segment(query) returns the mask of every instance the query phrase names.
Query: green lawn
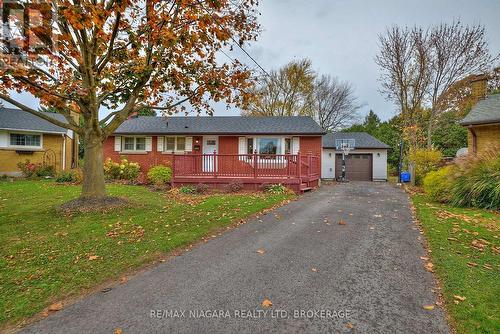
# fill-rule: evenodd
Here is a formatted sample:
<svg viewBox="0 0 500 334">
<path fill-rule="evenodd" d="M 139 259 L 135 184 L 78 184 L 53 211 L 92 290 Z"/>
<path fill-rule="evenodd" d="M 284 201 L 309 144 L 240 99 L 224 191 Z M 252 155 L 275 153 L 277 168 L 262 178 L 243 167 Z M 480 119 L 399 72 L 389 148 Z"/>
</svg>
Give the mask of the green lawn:
<svg viewBox="0 0 500 334">
<path fill-rule="evenodd" d="M 413 201 L 431 251 L 430 256 L 443 287 L 443 292 L 448 312 L 451 317 L 452 324 L 458 333 L 500 333 L 500 274 L 500 242 L 499 238 L 500 224 L 500 213 L 478 209 L 457 208 L 430 202 L 424 195 L 414 195 Z M 462 302 L 459 297 L 466 297 Z"/>
<path fill-rule="evenodd" d="M 17 181 L 13 182 L 0 182 L 0 324 L 15 323 L 35 314 L 53 302 L 63 298 L 74 296 L 107 280 L 119 278 L 121 274 L 160 258 L 165 253 L 193 242 L 241 219 L 282 202 L 294 195 L 237 194 L 221 194 L 204 197 L 198 201 L 175 200 L 162 193 L 154 192 L 139 186 L 112 185 L 108 187 L 110 195 L 127 197 L 135 203 L 135 207 L 99 214 L 84 213 L 71 216 L 63 216 L 55 211 L 56 206 L 78 196 L 80 187 L 58 185 L 49 181 Z"/>
</svg>

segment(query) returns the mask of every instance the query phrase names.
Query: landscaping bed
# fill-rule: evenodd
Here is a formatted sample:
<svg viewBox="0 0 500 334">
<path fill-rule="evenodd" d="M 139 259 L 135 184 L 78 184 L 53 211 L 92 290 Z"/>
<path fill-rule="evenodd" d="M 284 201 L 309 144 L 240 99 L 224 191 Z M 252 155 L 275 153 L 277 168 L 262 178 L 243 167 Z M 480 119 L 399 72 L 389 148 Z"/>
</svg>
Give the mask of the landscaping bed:
<svg viewBox="0 0 500 334">
<path fill-rule="evenodd" d="M 145 187 L 114 184 L 108 185 L 108 195 L 128 199 L 129 206 L 102 213 L 78 213 L 64 214 L 57 209 L 60 205 L 78 196 L 81 187 L 73 185 L 62 186 L 50 181 L 17 181 L 1 183 L 0 188 L 0 325 L 15 324 L 42 311 L 48 306 L 65 298 L 74 297 L 107 281 L 118 279 L 124 274 L 164 258 L 167 253 L 207 237 L 212 237 L 220 230 L 237 223 L 252 215 L 294 198 L 292 194 L 243 193 L 192 195 L 192 200 L 186 195 L 181 197 L 173 193 L 155 192 Z"/>
<path fill-rule="evenodd" d="M 429 246 L 430 256 L 428 267 L 435 272 L 442 286 L 442 292 L 451 323 L 457 333 L 491 333 L 498 332 L 500 325 L 500 305 L 497 300 L 500 295 L 499 275 L 500 271 L 500 212 L 471 208 L 458 208 L 430 201 L 424 194 L 412 193 L 412 200 Z"/>
</svg>

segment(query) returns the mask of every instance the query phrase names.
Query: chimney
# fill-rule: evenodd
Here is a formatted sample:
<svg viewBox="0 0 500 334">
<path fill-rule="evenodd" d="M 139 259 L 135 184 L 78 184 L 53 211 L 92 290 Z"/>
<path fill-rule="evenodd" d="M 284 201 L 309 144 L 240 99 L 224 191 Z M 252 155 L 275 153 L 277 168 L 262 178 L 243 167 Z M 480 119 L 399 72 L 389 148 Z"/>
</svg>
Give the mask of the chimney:
<svg viewBox="0 0 500 334">
<path fill-rule="evenodd" d="M 480 74 L 482 75 L 477 75 L 471 79 L 470 84 L 471 82 L 472 98 L 472 105 L 474 105 L 478 102 L 486 97 L 487 89 L 488 76 L 484 74 Z"/>
</svg>

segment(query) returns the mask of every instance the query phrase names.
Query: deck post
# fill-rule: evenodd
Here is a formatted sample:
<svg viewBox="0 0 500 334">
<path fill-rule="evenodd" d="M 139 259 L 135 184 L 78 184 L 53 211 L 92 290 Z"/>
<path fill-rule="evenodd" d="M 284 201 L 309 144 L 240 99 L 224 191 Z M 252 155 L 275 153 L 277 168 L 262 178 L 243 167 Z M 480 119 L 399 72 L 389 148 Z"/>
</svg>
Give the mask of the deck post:
<svg viewBox="0 0 500 334">
<path fill-rule="evenodd" d="M 284 156 L 286 156 L 287 168 L 287 177 L 289 180 L 290 176 L 290 154 L 288 153 Z"/>
<path fill-rule="evenodd" d="M 308 174 L 309 178 L 311 177 L 312 173 L 312 152 L 309 152 L 308 155 L 308 165 L 309 163 L 308 170 Z"/>
<path fill-rule="evenodd" d="M 175 185 L 175 156 L 173 153 L 172 158 L 172 170 L 171 185 L 172 189 Z"/>
<path fill-rule="evenodd" d="M 217 178 L 217 154 L 216 150 L 214 150 L 213 155 L 214 156 L 213 163 L 213 168 L 214 178 Z"/>
<path fill-rule="evenodd" d="M 300 184 L 301 182 L 302 184 L 302 177 L 301 179 L 302 172 L 301 174 L 302 167 L 301 154 L 299 150 L 297 153 L 297 171 Z"/>
<path fill-rule="evenodd" d="M 254 176 L 254 179 L 257 179 L 257 170 L 258 166 L 257 159 L 257 150 L 254 150 L 253 155 L 253 160 L 254 168 L 253 172 Z"/>
</svg>

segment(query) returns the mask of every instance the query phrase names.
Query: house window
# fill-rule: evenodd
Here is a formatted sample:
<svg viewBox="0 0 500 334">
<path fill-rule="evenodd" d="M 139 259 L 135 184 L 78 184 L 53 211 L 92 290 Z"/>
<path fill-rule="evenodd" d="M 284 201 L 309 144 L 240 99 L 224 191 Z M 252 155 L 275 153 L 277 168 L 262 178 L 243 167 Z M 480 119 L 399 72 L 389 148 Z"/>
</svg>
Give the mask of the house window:
<svg viewBox="0 0 500 334">
<path fill-rule="evenodd" d="M 175 137 L 167 137 L 166 140 L 166 151 L 174 151 L 175 149 Z"/>
<path fill-rule="evenodd" d="M 169 152 L 178 151 L 185 151 L 186 147 L 186 137 L 166 137 L 165 146 L 165 151 Z"/>
<path fill-rule="evenodd" d="M 25 134 L 10 133 L 10 145 L 13 146 L 36 147 L 41 147 L 41 135 Z"/>
<path fill-rule="evenodd" d="M 253 154 L 254 152 L 254 144 L 253 146 L 254 139 L 252 138 L 247 138 L 247 153 L 249 154 Z"/>
<path fill-rule="evenodd" d="M 260 138 L 259 141 L 259 153 L 262 154 L 269 154 L 273 155 L 277 154 L 281 151 L 280 148 L 280 139 L 278 138 Z"/>
<path fill-rule="evenodd" d="M 127 151 L 145 151 L 146 149 L 146 138 L 144 137 L 125 137 L 124 140 L 124 150 Z"/>
<path fill-rule="evenodd" d="M 288 154 L 292 153 L 291 152 L 291 145 L 292 141 L 291 138 L 285 138 L 285 152 L 283 153 Z"/>
<path fill-rule="evenodd" d="M 179 151 L 184 151 L 186 146 L 186 138 L 184 137 L 177 137 L 176 140 L 176 150 Z"/>
</svg>

